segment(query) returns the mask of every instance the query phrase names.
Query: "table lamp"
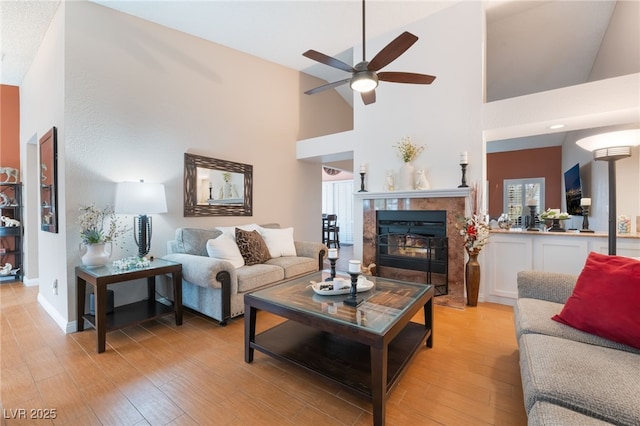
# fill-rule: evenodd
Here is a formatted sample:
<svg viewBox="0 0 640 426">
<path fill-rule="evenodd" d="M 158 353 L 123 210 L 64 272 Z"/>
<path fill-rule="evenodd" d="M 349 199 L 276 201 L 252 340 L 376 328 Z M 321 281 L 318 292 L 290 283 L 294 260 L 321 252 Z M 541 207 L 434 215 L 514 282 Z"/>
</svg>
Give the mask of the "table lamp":
<svg viewBox="0 0 640 426">
<path fill-rule="evenodd" d="M 163 184 L 156 184 L 146 183 L 142 180 L 139 182 L 126 182 L 118 183 L 116 189 L 115 212 L 123 214 L 137 214 L 134 218 L 134 238 L 138 248 L 138 256 L 142 258 L 149 253 L 152 233 L 152 218 L 147 214 L 163 213 L 167 212 L 167 207 L 164 186 Z"/>
</svg>

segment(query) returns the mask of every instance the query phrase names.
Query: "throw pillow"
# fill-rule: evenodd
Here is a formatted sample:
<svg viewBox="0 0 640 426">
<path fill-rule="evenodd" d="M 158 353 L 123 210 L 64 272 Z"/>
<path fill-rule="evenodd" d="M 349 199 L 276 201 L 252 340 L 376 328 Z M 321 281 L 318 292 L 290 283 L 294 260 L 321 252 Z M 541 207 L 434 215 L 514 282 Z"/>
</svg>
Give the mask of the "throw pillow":
<svg viewBox="0 0 640 426">
<path fill-rule="evenodd" d="M 260 235 L 257 230 L 247 231 L 240 228 L 236 228 L 236 242 L 242 256 L 246 265 L 251 265 L 263 263 L 270 259 L 270 254 L 267 246 L 263 239 Z"/>
<path fill-rule="evenodd" d="M 257 230 L 261 227 L 255 223 L 249 224 L 236 226 L 218 227 L 214 229 L 218 230 L 224 234 L 228 235 L 230 237 L 235 241 L 236 235 L 235 229 L 238 228 L 248 231 Z"/>
<path fill-rule="evenodd" d="M 282 229 L 264 228 L 260 227 L 259 231 L 267 246 L 270 253 L 271 258 L 275 258 L 285 256 L 296 256 L 297 254 L 293 237 L 294 229 L 291 227 Z"/>
<path fill-rule="evenodd" d="M 620 256 L 612 256 L 591 252 L 588 257 L 584 267 L 578 278 L 573 292 L 565 304 L 560 314 L 556 315 L 551 319 L 581 330 L 623 344 L 640 349 L 640 261 Z"/>
<path fill-rule="evenodd" d="M 208 240 L 206 246 L 207 252 L 209 257 L 226 260 L 232 263 L 235 268 L 239 268 L 245 265 L 243 256 L 241 254 L 239 249 L 234 240 L 224 234 L 222 234 L 216 238 Z"/>
</svg>

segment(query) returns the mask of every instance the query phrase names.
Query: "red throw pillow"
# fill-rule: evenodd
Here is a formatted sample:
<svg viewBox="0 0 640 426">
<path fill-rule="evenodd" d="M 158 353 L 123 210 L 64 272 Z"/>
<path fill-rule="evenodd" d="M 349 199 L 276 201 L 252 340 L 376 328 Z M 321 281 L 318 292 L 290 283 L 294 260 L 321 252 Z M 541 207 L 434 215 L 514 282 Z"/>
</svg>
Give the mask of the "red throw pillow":
<svg viewBox="0 0 640 426">
<path fill-rule="evenodd" d="M 555 315 L 552 319 L 580 330 L 623 344 L 640 349 L 640 261 L 625 257 L 604 255 L 595 252 L 591 252 L 578 279 L 572 295 L 569 297 L 560 314 Z"/>
</svg>

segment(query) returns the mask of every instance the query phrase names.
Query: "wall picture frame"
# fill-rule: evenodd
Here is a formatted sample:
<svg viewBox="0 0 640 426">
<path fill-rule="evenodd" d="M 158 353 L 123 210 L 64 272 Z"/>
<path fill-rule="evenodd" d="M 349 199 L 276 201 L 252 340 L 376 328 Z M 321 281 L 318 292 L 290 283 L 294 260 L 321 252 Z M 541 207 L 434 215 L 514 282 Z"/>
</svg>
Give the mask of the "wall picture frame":
<svg viewBox="0 0 640 426">
<path fill-rule="evenodd" d="M 58 215 L 57 211 L 58 203 L 57 174 L 57 128 L 53 127 L 40 138 L 39 143 L 40 171 L 40 216 L 41 230 L 54 233 L 58 233 Z"/>
<path fill-rule="evenodd" d="M 252 175 L 253 169 L 251 165 L 212 158 L 194 154 L 184 153 L 184 216 L 252 216 L 252 187 L 253 179 Z"/>
</svg>

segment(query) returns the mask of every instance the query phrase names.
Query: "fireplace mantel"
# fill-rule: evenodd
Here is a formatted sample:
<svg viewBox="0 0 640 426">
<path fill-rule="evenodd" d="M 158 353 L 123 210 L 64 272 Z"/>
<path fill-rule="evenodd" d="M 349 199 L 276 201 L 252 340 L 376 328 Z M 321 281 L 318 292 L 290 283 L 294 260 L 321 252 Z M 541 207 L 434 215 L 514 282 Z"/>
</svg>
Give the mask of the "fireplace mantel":
<svg viewBox="0 0 640 426">
<path fill-rule="evenodd" d="M 426 190 L 389 191 L 381 192 L 357 192 L 354 194 L 356 199 L 395 199 L 400 198 L 404 199 L 409 198 L 444 198 L 467 197 L 470 193 L 470 188 L 454 188 L 448 189 Z"/>
</svg>

